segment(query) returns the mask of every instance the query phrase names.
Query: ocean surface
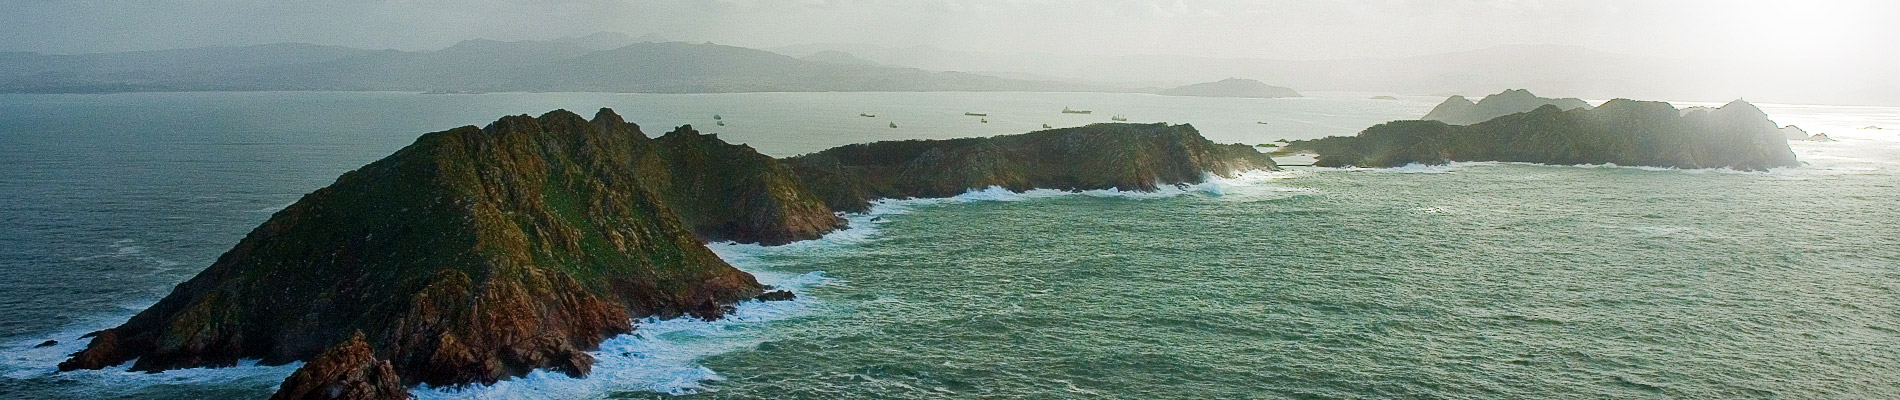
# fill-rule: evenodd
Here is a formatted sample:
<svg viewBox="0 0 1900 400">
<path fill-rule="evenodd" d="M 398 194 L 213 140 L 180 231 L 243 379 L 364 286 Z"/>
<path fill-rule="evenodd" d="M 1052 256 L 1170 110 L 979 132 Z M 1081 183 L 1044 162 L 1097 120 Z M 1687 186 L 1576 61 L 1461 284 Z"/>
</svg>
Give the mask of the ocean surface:
<svg viewBox="0 0 1900 400">
<path fill-rule="evenodd" d="M 421 398 L 1775 398 L 1789 399 L 1900 398 L 1900 129 L 1900 116 L 1900 108 L 1763 104 L 1771 119 L 1835 137 L 1838 143 L 1792 143 L 1804 167 L 1763 172 L 1481 163 L 1377 169 L 1290 168 L 1153 193 L 983 190 L 948 199 L 885 201 L 825 239 L 774 247 L 714 244 L 734 264 L 800 294 L 797 302 L 749 303 L 725 321 L 642 321 L 639 330 L 604 343 L 594 375 L 580 380 L 543 372 L 491 386 L 416 389 Z M 1302 99 L 1225 99 L 1079 93 L 789 93 L 670 95 L 574 93 L 435 95 L 404 93 L 146 93 L 97 95 L 0 95 L 0 398 L 263 398 L 297 365 L 194 369 L 148 374 L 117 369 L 57 373 L 53 365 L 85 344 L 78 335 L 118 324 L 191 277 L 272 213 L 347 171 L 395 151 L 423 133 L 490 122 L 500 115 L 612 107 L 655 136 L 683 123 L 780 157 L 863 141 L 984 136 L 1101 122 L 1119 114 L 1134 122 L 1192 123 L 1212 140 L 1253 144 L 1354 133 L 1377 122 L 1420 117 L 1442 97 L 1371 100 L 1368 93 L 1321 93 Z M 1094 110 L 1090 115 L 1060 114 L 1062 107 Z"/>
</svg>

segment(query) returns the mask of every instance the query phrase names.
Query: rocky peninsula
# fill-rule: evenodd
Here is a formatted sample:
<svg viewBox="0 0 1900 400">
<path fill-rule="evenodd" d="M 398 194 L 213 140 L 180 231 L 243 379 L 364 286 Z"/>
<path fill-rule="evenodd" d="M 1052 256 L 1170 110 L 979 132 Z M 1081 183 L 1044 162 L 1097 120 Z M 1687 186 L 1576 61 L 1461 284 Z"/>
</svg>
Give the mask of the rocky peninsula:
<svg viewBox="0 0 1900 400">
<path fill-rule="evenodd" d="M 1574 164 L 1608 164 L 1681 168 L 1728 168 L 1740 170 L 1762 170 L 1799 165 L 1781 129 L 1754 105 L 1738 100 L 1717 108 L 1681 112 L 1668 103 L 1615 99 L 1593 109 L 1579 108 L 1565 110 L 1556 105 L 1543 105 L 1531 111 L 1507 115 L 1470 125 L 1455 125 L 1439 121 L 1395 121 L 1373 126 L 1351 137 L 1334 137 L 1290 142 L 1280 153 L 1317 153 L 1316 167 L 1394 167 L 1413 163 L 1442 164 L 1453 161 L 1503 161 L 1569 165 Z"/>
<path fill-rule="evenodd" d="M 635 319 L 649 316 L 718 319 L 737 301 L 788 299 L 713 254 L 703 243 L 726 240 L 774 244 L 814 238 L 846 226 L 836 212 L 862 211 L 873 199 L 947 196 L 982 187 L 1147 190 L 1275 166 L 1271 159 L 1247 146 L 1213 144 L 1188 125 L 1101 124 L 988 138 L 885 142 L 846 146 L 782 161 L 683 126 L 654 139 L 606 108 L 590 120 L 565 110 L 503 118 L 485 127 L 468 126 L 427 134 L 389 156 L 349 172 L 273 215 L 202 272 L 120 326 L 92 333 L 89 346 L 58 366 L 62 370 L 105 368 L 130 362 L 136 371 L 231 366 L 246 358 L 270 365 L 305 361 L 273 398 L 405 398 L 410 384 L 451 385 L 490 383 L 544 369 L 583 377 L 593 366 L 592 351 L 605 339 L 635 330 Z"/>
</svg>

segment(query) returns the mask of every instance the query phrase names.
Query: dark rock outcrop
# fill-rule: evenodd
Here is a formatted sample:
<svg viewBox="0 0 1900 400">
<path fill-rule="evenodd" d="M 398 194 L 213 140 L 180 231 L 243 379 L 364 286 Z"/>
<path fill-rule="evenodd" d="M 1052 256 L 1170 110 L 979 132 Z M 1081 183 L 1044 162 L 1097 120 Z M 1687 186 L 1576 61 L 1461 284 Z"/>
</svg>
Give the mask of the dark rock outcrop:
<svg viewBox="0 0 1900 400">
<path fill-rule="evenodd" d="M 1195 84 L 1164 90 L 1157 93 L 1162 95 L 1177 96 L 1212 97 L 1265 98 L 1303 97 L 1300 93 L 1289 88 L 1269 85 L 1256 80 L 1248 79 L 1230 78 L 1219 81 Z"/>
<path fill-rule="evenodd" d="M 349 339 L 324 352 L 285 379 L 271 400 L 325 400 L 334 399 L 377 400 L 386 399 L 395 400 L 412 398 L 400 380 L 390 362 L 376 358 L 363 335 L 359 331 Z"/>
<path fill-rule="evenodd" d="M 785 301 L 794 300 L 796 297 L 795 293 L 783 290 L 770 290 L 757 296 L 756 299 L 762 301 Z"/>
<path fill-rule="evenodd" d="M 1683 114 L 1667 103 L 1616 99 L 1594 109 L 1563 110 L 1552 105 L 1463 127 L 1436 121 L 1395 121 L 1371 127 L 1352 137 L 1335 137 L 1291 142 L 1281 153 L 1317 153 L 1316 166 L 1394 167 L 1412 163 L 1440 164 L 1452 161 L 1504 161 L 1555 164 L 1606 164 L 1684 168 L 1725 168 L 1755 170 L 1799 165 L 1779 128 L 1757 107 L 1739 100 L 1716 109 L 1694 111 Z"/>
<path fill-rule="evenodd" d="M 981 187 L 1151 190 L 1160 185 L 1199 182 L 1207 175 L 1274 167 L 1271 159 L 1245 145 L 1214 145 L 1189 126 L 1107 124 L 988 138 L 891 142 L 846 146 L 782 161 L 683 127 L 653 139 L 604 108 L 591 121 L 561 109 L 538 117 L 510 115 L 482 128 L 470 126 L 423 135 L 412 145 L 349 173 L 278 212 L 202 272 L 120 326 L 92 333 L 89 346 L 58 366 L 62 370 L 103 368 L 132 361 L 136 371 L 235 365 L 239 359 L 258 359 L 267 365 L 309 361 L 285 382 L 277 398 L 402 398 L 406 385 L 491 383 L 542 368 L 582 377 L 594 366 L 589 352 L 606 338 L 634 330 L 634 319 L 645 316 L 719 318 L 738 300 L 792 300 L 790 291 L 771 291 L 713 254 L 702 241 L 731 240 L 772 244 L 812 238 L 845 226 L 833 210 L 862 210 L 876 197 L 950 196 Z"/>
<path fill-rule="evenodd" d="M 1486 96 L 1475 104 L 1462 96 L 1452 96 L 1437 106 L 1421 119 L 1442 122 L 1455 125 L 1466 125 L 1490 120 L 1494 118 L 1506 115 L 1531 111 L 1546 105 L 1553 105 L 1564 111 L 1581 108 L 1586 109 L 1592 108 L 1589 104 L 1577 98 L 1565 98 L 1559 99 L 1538 97 L 1527 90 L 1513 89 Z"/>
<path fill-rule="evenodd" d="M 986 138 L 893 141 L 849 145 L 788 159 L 806 183 L 831 209 L 856 212 L 867 209 L 870 200 L 887 198 L 945 197 L 992 186 L 1018 191 L 1039 188 L 1067 190 L 1090 190 L 1094 189 L 1153 190 L 1159 185 L 1202 182 L 1206 174 L 1225 176 L 1248 170 L 1277 168 L 1271 158 L 1244 144 L 1215 144 L 1202 137 L 1191 125 L 1141 124 L 1092 124 L 1092 125 Z"/>
</svg>

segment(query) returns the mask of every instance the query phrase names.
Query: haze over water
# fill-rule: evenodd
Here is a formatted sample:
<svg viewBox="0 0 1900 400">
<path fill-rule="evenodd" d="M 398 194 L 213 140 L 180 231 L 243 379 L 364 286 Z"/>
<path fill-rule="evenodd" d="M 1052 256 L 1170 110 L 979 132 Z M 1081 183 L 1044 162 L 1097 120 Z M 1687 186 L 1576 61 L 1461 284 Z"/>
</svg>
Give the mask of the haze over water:
<svg viewBox="0 0 1900 400">
<path fill-rule="evenodd" d="M 1227 397 L 1430 398 L 1900 398 L 1900 278 L 1895 189 L 1900 183 L 1900 133 L 1861 126 L 1900 127 L 1900 109 L 1767 104 L 1769 117 L 1841 140 L 1834 143 L 1792 142 L 1805 167 L 1757 173 L 1475 163 L 1389 169 L 1291 169 L 1152 194 L 985 191 L 946 200 L 885 203 L 827 239 L 779 247 L 715 246 L 734 264 L 801 295 L 793 303 L 749 304 L 722 322 L 645 321 L 638 332 L 604 344 L 594 376 L 577 380 L 544 373 L 473 391 L 418 390 L 425 397 L 663 397 L 918 398 L 1016 396 L 1058 398 Z M 405 146 L 421 133 L 486 123 L 503 114 L 612 107 L 654 136 L 682 123 L 779 157 L 868 140 L 981 136 L 1100 122 L 1118 113 L 1138 122 L 1192 123 L 1212 140 L 1250 144 L 1351 133 L 1378 122 L 1419 117 L 1441 97 L 1371 100 L 1363 93 L 1308 93 L 1316 98 L 1259 100 L 1064 93 L 851 93 L 674 95 L 574 94 L 421 95 L 404 93 L 176 93 L 99 95 L 0 95 L 0 309 L 0 393 L 13 397 L 253 398 L 266 396 L 295 366 L 177 370 L 156 375 L 109 370 L 52 374 L 52 365 L 82 345 L 79 334 L 117 324 L 196 273 L 273 212 L 347 171 Z M 1093 109 L 1091 116 L 1060 115 L 1061 107 Z"/>
</svg>

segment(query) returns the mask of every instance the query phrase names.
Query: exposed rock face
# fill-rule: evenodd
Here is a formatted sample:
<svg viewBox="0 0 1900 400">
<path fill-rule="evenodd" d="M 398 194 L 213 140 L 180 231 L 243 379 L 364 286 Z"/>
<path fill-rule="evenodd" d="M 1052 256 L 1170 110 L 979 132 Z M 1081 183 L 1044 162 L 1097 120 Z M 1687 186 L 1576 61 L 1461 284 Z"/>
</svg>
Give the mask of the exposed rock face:
<svg viewBox="0 0 1900 400">
<path fill-rule="evenodd" d="M 607 111 L 591 122 L 563 110 L 537 118 L 511 115 L 484 128 L 464 127 L 425 135 L 395 154 L 351 172 L 274 215 L 203 272 L 121 326 L 97 333 L 90 347 L 59 366 L 63 369 L 96 369 L 137 359 L 132 369 L 146 371 L 235 364 L 239 358 L 255 358 L 269 364 L 311 359 L 360 330 L 378 358 L 389 361 L 405 383 L 454 384 L 494 381 L 544 368 L 584 375 L 592 363 L 588 351 L 607 337 L 631 331 L 634 316 L 721 316 L 722 305 L 756 296 L 763 290 L 753 277 L 726 264 L 700 243 L 634 166 L 646 139 Z"/>
<path fill-rule="evenodd" d="M 1562 110 L 1589 109 L 1590 105 L 1582 100 L 1574 98 L 1555 99 L 1538 97 L 1527 90 L 1513 89 L 1485 97 L 1475 104 L 1462 96 L 1452 96 L 1429 112 L 1423 119 L 1437 121 L 1455 125 L 1466 125 L 1485 121 L 1505 115 L 1531 111 L 1546 105 L 1553 105 Z"/>
<path fill-rule="evenodd" d="M 1717 109 L 1680 114 L 1668 103 L 1616 99 L 1597 108 L 1564 111 L 1552 105 L 1467 126 L 1450 125 L 1439 121 L 1395 121 L 1368 128 L 1354 137 L 1335 137 L 1293 142 L 1282 151 L 1288 153 L 1317 152 L 1316 166 L 1394 167 L 1412 163 L 1440 164 L 1452 161 L 1505 161 L 1553 164 L 1605 164 L 1691 168 L 1725 168 L 1755 170 L 1799 165 L 1778 127 L 1755 106 L 1738 100 Z"/>
<path fill-rule="evenodd" d="M 372 352 L 363 335 L 359 332 L 346 341 L 326 351 L 285 379 L 278 392 L 272 396 L 271 400 L 386 399 L 407 399 L 411 397 L 389 361 L 378 359 Z"/>
<path fill-rule="evenodd" d="M 483 128 L 470 126 L 423 135 L 411 146 L 347 174 L 275 214 L 199 274 L 120 326 L 93 333 L 91 344 L 58 366 L 63 370 L 104 368 L 137 359 L 131 369 L 142 371 L 235 365 L 239 359 L 260 359 L 263 364 L 309 361 L 285 381 L 277 398 L 402 398 L 406 385 L 490 383 L 543 368 L 582 377 L 594 366 L 589 352 L 607 338 L 633 330 L 633 319 L 646 316 L 720 318 L 731 303 L 744 300 L 791 300 L 793 292 L 767 291 L 752 276 L 725 263 L 702 244 L 704 240 L 734 240 L 772 244 L 812 238 L 845 226 L 833 210 L 864 210 L 872 198 L 946 196 L 993 185 L 1020 190 L 1035 188 L 1152 190 L 1158 185 L 1199 182 L 1207 175 L 1274 168 L 1273 161 L 1246 145 L 1214 145 L 1189 126 L 1106 124 L 989 138 L 891 142 L 846 146 L 782 161 L 683 127 L 654 140 L 604 108 L 591 121 L 564 110 L 503 118 Z"/>
<path fill-rule="evenodd" d="M 891 141 L 844 146 L 788 159 L 805 181 L 833 210 L 856 211 L 867 209 L 869 200 L 884 198 L 945 197 L 995 185 L 1014 191 L 1038 188 L 1073 190 L 1119 188 L 1125 190 L 1155 190 L 1157 185 L 1201 182 L 1208 173 L 1227 177 L 1241 171 L 1277 168 L 1271 158 L 1244 144 L 1219 145 L 1206 140 L 1190 125 L 1140 124 L 1094 124 L 1089 126 L 1039 131 L 1026 134 L 964 139 Z"/>
<path fill-rule="evenodd" d="M 1183 86 L 1162 91 L 1157 94 L 1176 96 L 1219 97 L 1261 98 L 1303 97 L 1300 93 L 1289 88 L 1269 85 L 1259 81 L 1248 79 L 1230 78 L 1225 80 Z"/>
</svg>

